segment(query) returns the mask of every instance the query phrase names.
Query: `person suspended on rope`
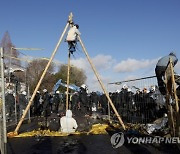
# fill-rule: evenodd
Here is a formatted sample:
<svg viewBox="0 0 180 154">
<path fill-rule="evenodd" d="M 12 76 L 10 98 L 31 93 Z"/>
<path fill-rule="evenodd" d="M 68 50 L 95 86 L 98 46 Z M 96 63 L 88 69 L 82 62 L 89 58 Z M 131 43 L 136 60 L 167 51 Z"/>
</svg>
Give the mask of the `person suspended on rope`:
<svg viewBox="0 0 180 154">
<path fill-rule="evenodd" d="M 177 64 L 178 60 L 178 58 L 177 58 L 175 53 L 171 52 L 170 54 L 159 59 L 156 65 L 155 71 L 158 83 L 159 89 L 159 90 L 163 96 L 164 95 L 166 94 L 166 89 L 164 81 L 164 77 L 166 69 L 169 63 L 169 60 L 171 57 L 172 61 L 173 67 Z"/>
<path fill-rule="evenodd" d="M 76 51 L 75 47 L 76 49 L 77 39 L 77 35 L 81 35 L 80 31 L 79 30 L 79 25 L 75 24 L 69 29 L 66 40 L 68 43 L 69 50 L 72 55 L 74 51 L 75 52 Z"/>
</svg>

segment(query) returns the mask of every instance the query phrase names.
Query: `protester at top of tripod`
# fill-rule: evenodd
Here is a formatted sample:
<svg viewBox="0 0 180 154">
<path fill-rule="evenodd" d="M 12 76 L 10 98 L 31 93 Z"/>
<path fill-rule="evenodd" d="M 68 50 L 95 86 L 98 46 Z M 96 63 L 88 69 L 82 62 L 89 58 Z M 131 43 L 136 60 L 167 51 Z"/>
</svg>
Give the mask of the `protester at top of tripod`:
<svg viewBox="0 0 180 154">
<path fill-rule="evenodd" d="M 72 55 L 74 51 L 75 53 L 75 49 L 77 41 L 77 35 L 80 35 L 81 34 L 79 30 L 79 25 L 76 24 L 74 25 L 69 29 L 66 40 L 68 42 L 69 50 L 71 53 Z"/>
<path fill-rule="evenodd" d="M 77 35 L 80 35 L 81 34 L 79 30 L 79 25 L 76 24 L 74 25 L 69 29 L 66 40 L 69 41 L 76 41 L 77 39 Z"/>
<path fill-rule="evenodd" d="M 162 95 L 165 95 L 166 94 L 166 90 L 164 80 L 163 80 L 167 66 L 168 66 L 170 58 L 171 58 L 173 66 L 175 66 L 177 64 L 178 60 L 178 58 L 177 58 L 175 53 L 171 52 L 170 54 L 159 59 L 156 65 L 155 71 L 158 83 L 159 89 Z"/>
</svg>

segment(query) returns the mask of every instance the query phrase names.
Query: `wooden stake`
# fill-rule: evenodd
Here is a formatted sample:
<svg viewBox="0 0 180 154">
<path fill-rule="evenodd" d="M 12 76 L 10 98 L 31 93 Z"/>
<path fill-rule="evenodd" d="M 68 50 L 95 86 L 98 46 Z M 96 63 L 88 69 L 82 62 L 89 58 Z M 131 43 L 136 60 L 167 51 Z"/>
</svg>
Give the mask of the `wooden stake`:
<svg viewBox="0 0 180 154">
<path fill-rule="evenodd" d="M 83 44 L 82 40 L 81 39 L 79 35 L 78 38 L 78 39 L 80 43 L 87 58 L 89 63 L 90 63 L 92 69 L 94 73 L 95 74 L 98 81 L 108 100 L 117 117 L 124 130 L 126 130 L 125 126 L 121 118 L 114 105 L 109 96 L 109 95 L 106 90 L 97 72 L 94 65 L 93 64 L 90 58 L 84 45 Z"/>
<path fill-rule="evenodd" d="M 172 89 L 173 87 L 174 96 L 176 107 L 176 113 L 179 113 L 179 108 L 178 99 L 176 91 L 176 85 L 174 75 L 174 71 L 171 57 L 170 60 L 170 66 L 171 72 L 172 86 L 173 86 Z"/>
<path fill-rule="evenodd" d="M 175 136 L 175 126 L 173 112 L 173 108 L 170 102 L 171 97 L 172 93 L 172 85 L 171 74 L 171 70 L 170 63 L 169 63 L 166 70 L 165 75 L 166 92 L 166 103 L 168 118 L 168 125 L 170 129 L 170 132 L 172 136 Z"/>
<path fill-rule="evenodd" d="M 180 116 L 179 111 L 179 103 L 176 90 L 176 84 L 174 74 L 174 68 L 172 63 L 172 59 L 170 57 L 170 65 L 171 73 L 172 85 L 172 89 L 173 93 L 172 91 L 172 97 L 174 94 L 175 106 L 175 115 L 176 123 L 175 121 L 176 126 L 174 127 L 176 127 L 175 131 L 175 135 L 179 137 L 180 137 L 180 121 L 179 117 L 180 119 L 179 114 Z"/>
</svg>

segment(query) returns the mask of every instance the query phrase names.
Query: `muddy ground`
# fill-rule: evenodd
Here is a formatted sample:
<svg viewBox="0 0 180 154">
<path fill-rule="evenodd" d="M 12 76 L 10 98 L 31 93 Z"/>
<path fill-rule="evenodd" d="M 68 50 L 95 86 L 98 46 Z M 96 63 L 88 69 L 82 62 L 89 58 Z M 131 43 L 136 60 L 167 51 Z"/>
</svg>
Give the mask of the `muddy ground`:
<svg viewBox="0 0 180 154">
<path fill-rule="evenodd" d="M 117 148 L 113 148 L 110 140 L 112 135 L 117 132 L 122 132 L 122 130 L 116 130 L 112 131 L 108 131 L 108 134 L 90 135 L 82 134 L 84 135 L 71 135 L 63 137 L 47 137 L 43 136 L 25 137 L 20 137 L 8 138 L 7 148 L 8 154 L 120 154 L 118 153 L 125 154 L 132 154 L 130 153 L 139 154 L 143 153 L 150 154 L 150 153 L 157 154 L 162 153 L 169 154 L 167 153 L 173 154 L 180 153 L 180 151 L 177 146 L 176 144 L 128 144 L 125 140 L 125 142 L 122 146 Z M 35 119 L 30 122 L 32 123 L 24 122 L 19 131 L 19 133 L 25 132 L 27 131 L 31 131 L 39 128 L 39 122 L 43 120 L 41 119 Z M 83 118 L 81 118 L 76 120 L 79 124 L 79 130 L 89 128 L 88 123 L 88 121 Z M 12 126 L 8 128 L 8 132 L 14 130 L 14 126 Z M 125 136 L 128 132 L 124 132 Z M 127 134 L 130 135 L 132 134 Z"/>
</svg>

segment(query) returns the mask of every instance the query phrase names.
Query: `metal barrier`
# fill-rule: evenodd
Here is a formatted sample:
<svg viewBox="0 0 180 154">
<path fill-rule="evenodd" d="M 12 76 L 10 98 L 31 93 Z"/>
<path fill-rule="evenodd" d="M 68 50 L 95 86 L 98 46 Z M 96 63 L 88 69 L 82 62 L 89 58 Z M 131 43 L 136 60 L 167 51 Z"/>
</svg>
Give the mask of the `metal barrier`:
<svg viewBox="0 0 180 154">
<path fill-rule="evenodd" d="M 116 87 L 116 92 L 110 93 L 111 97 L 112 100 L 116 107 L 124 122 L 129 123 L 139 123 L 144 124 L 152 122 L 156 119 L 162 117 L 166 111 L 165 104 L 165 100 L 164 98 L 159 91 L 157 84 L 157 80 L 155 76 L 149 76 L 151 77 L 146 77 L 132 80 L 128 80 L 119 82 L 111 83 L 108 85 Z"/>
</svg>

